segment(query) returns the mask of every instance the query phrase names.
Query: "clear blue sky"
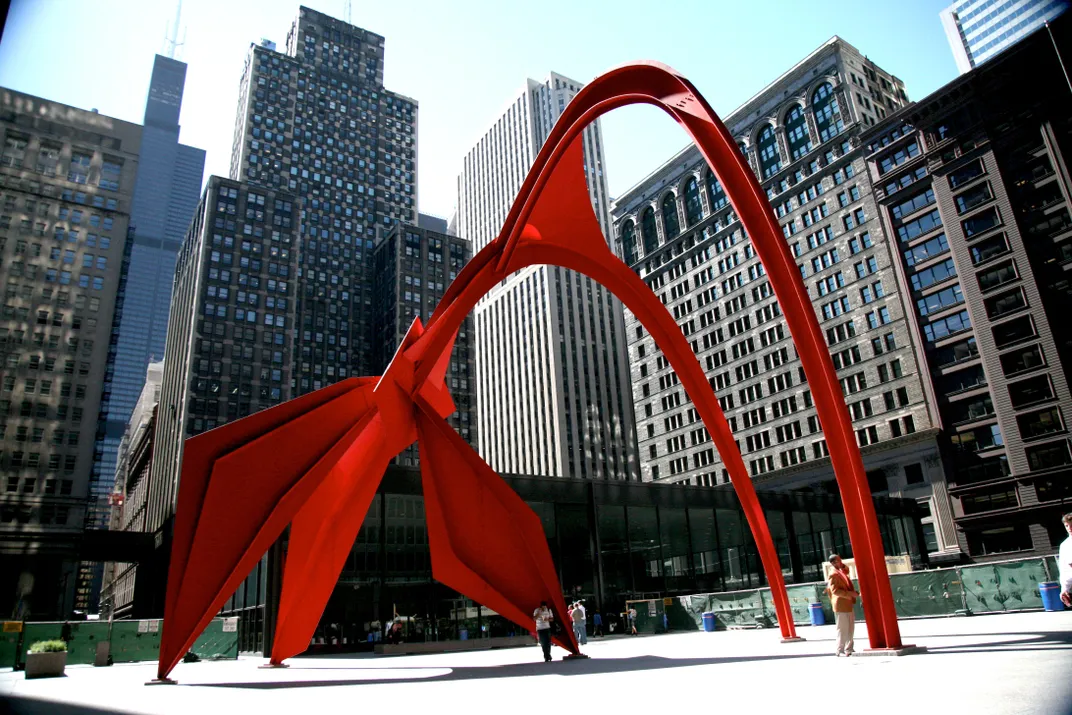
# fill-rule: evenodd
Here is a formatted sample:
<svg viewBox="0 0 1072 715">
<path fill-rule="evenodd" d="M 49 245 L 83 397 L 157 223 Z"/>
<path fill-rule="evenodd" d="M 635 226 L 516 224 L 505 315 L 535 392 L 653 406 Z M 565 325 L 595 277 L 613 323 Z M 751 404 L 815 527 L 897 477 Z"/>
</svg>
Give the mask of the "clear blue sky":
<svg viewBox="0 0 1072 715">
<path fill-rule="evenodd" d="M 845 3 L 756 0 L 675 2 L 544 0 L 522 4 L 495 0 L 352 1 L 352 22 L 386 37 L 385 86 L 419 101 L 419 204 L 422 211 L 448 216 L 455 201 L 455 180 L 462 156 L 528 77 L 541 79 L 552 70 L 585 82 L 607 69 L 637 59 L 655 59 L 673 66 L 695 84 L 720 114 L 727 114 L 836 33 L 905 82 L 910 99 L 920 99 L 957 75 L 937 13 L 952 0 L 908 0 Z M 154 52 L 162 52 L 166 26 L 175 14 L 171 0 L 14 0 L 0 45 L 0 85 L 129 121 L 141 122 Z M 182 8 L 187 40 L 178 57 L 189 64 L 181 123 L 183 142 L 207 149 L 206 173 L 227 175 L 239 81 L 249 44 L 265 36 L 281 46 L 300 3 L 296 0 L 186 0 Z M 685 135 L 655 108 L 620 109 L 603 119 L 610 195 L 620 195 L 686 144 Z M 345 17 L 345 0 L 307 0 L 306 5 L 340 18 Z"/>
</svg>

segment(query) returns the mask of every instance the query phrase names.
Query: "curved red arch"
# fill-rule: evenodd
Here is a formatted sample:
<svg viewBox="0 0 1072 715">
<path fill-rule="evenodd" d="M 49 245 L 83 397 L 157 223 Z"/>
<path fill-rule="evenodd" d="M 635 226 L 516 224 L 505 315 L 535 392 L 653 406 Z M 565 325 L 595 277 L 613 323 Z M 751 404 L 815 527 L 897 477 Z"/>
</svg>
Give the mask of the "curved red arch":
<svg viewBox="0 0 1072 715">
<path fill-rule="evenodd" d="M 292 529 L 271 659 L 275 664 L 306 649 L 388 462 L 416 439 L 420 448 L 433 576 L 522 625 L 540 599 L 548 601 L 560 620 L 566 617 L 562 594 L 539 519 L 443 421 L 455 409 L 443 381 L 455 335 L 476 302 L 501 279 L 526 265 L 549 263 L 580 271 L 605 285 L 635 314 L 663 350 L 701 416 L 727 468 L 754 537 L 769 582 L 783 637 L 795 633 L 777 554 L 742 457 L 710 385 L 675 321 L 647 285 L 610 251 L 592 211 L 585 182 L 580 131 L 602 114 L 624 104 L 647 103 L 660 107 L 684 127 L 718 177 L 766 269 L 800 357 L 828 443 L 858 567 L 871 647 L 901 646 L 877 520 L 848 413 L 812 305 L 759 184 L 723 124 L 691 84 L 664 65 L 644 63 L 617 68 L 589 83 L 568 106 L 536 159 L 498 237 L 473 258 L 449 288 L 425 327 L 417 320 L 382 378 L 353 378 L 187 440 L 178 500 L 158 675 L 163 679 L 288 523 Z M 568 630 L 555 640 L 575 653 L 577 643 Z"/>
</svg>

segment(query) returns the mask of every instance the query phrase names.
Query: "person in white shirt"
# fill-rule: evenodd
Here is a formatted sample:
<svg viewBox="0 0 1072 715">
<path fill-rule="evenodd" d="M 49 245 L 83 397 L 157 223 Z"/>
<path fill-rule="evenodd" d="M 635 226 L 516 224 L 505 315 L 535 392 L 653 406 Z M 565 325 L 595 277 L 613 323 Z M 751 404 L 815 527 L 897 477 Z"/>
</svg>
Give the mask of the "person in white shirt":
<svg viewBox="0 0 1072 715">
<path fill-rule="evenodd" d="M 580 645 L 587 645 L 586 630 L 586 612 L 581 602 L 574 603 L 574 606 L 571 615 L 575 637 Z"/>
<path fill-rule="evenodd" d="M 540 606 L 534 611 L 533 615 L 536 626 L 537 637 L 542 648 L 545 662 L 549 662 L 552 660 L 551 653 L 551 623 L 555 618 L 546 601 L 541 601 Z"/>
<path fill-rule="evenodd" d="M 1072 512 L 1063 516 L 1063 524 L 1069 537 L 1060 544 L 1058 556 L 1059 576 L 1061 587 L 1060 598 L 1066 607 L 1072 607 Z"/>
</svg>

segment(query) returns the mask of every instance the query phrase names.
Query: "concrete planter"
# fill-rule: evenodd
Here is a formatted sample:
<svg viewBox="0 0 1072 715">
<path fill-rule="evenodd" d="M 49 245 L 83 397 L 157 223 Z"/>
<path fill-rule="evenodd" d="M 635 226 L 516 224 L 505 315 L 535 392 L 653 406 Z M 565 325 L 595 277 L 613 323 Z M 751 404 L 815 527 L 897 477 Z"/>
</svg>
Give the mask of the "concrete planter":
<svg viewBox="0 0 1072 715">
<path fill-rule="evenodd" d="M 25 675 L 26 679 L 44 677 L 59 677 L 64 675 L 67 652 L 45 652 L 43 653 L 27 653 L 25 664 Z"/>
</svg>

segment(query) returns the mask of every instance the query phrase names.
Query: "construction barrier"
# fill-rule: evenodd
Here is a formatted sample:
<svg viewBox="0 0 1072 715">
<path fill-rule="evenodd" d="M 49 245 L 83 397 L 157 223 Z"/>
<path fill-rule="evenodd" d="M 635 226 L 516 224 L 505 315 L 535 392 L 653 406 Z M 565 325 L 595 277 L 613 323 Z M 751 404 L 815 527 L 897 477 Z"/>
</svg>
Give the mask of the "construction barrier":
<svg viewBox="0 0 1072 715">
<path fill-rule="evenodd" d="M 949 616 L 961 614 L 1009 612 L 1043 607 L 1039 584 L 1053 579 L 1057 573 L 1056 560 L 1052 557 L 968 565 L 942 569 L 890 574 L 890 581 L 898 618 Z M 717 629 L 774 626 L 777 622 L 769 588 L 677 596 L 665 608 L 674 630 L 702 630 L 702 613 L 714 612 Z M 833 623 L 834 617 L 825 581 L 786 586 L 794 624 L 810 625 L 809 608 L 811 603 L 822 603 L 826 623 Z M 862 602 L 858 601 L 854 609 L 857 620 L 864 620 Z M 638 604 L 638 631 L 641 610 Z"/>
<path fill-rule="evenodd" d="M 108 643 L 108 653 L 112 662 L 128 662 L 151 661 L 158 659 L 162 620 L 144 620 L 45 622 L 4 622 L 0 634 L 0 668 L 10 667 L 19 669 L 24 666 L 26 652 L 32 644 L 45 640 L 63 640 L 67 642 L 67 665 L 95 664 L 99 643 Z M 201 659 L 238 659 L 237 618 L 217 618 L 210 622 L 191 649 Z"/>
</svg>

